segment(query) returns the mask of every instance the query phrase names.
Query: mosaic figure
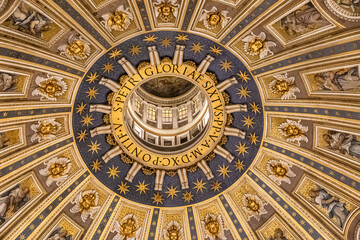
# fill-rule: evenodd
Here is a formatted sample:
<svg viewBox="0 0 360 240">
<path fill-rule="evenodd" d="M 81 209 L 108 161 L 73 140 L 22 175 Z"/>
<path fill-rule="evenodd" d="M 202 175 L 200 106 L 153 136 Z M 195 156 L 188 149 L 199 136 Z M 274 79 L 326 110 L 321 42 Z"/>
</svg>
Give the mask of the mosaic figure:
<svg viewBox="0 0 360 240">
<path fill-rule="evenodd" d="M 68 178 L 68 174 L 70 170 L 72 165 L 70 160 L 66 158 L 60 158 L 56 157 L 47 162 L 44 162 L 45 168 L 40 170 L 39 171 L 40 175 L 45 176 L 47 177 L 46 184 L 48 186 L 50 186 L 54 181 L 58 187 L 61 183 L 62 183 Z"/>
<path fill-rule="evenodd" d="M 72 235 L 69 235 L 67 230 L 62 227 L 55 229 L 50 235 L 47 239 L 48 240 L 72 240 Z"/>
<path fill-rule="evenodd" d="M 160 18 L 163 22 L 167 22 L 171 21 L 174 17 L 177 18 L 178 14 L 179 4 L 177 4 L 177 0 L 157 0 L 157 1 L 153 3 L 155 8 L 155 14 L 156 18 Z"/>
<path fill-rule="evenodd" d="M 133 214 L 127 214 L 120 222 L 120 223 L 117 221 L 115 222 L 113 232 L 117 233 L 113 239 L 114 240 L 140 240 L 140 238 L 142 227 L 139 226 L 137 217 Z"/>
<path fill-rule="evenodd" d="M 284 29 L 287 34 L 291 36 L 296 35 L 300 35 L 311 30 L 319 28 L 328 25 L 329 23 L 314 6 L 312 3 L 308 3 L 280 20 L 280 26 Z"/>
<path fill-rule="evenodd" d="M 0 149 L 4 148 L 8 146 L 9 146 L 10 142 L 10 138 L 6 136 L 6 133 L 0 133 Z"/>
<path fill-rule="evenodd" d="M 328 146 L 331 150 L 338 151 L 343 154 L 348 154 L 353 157 L 360 158 L 360 141 L 356 139 L 358 138 L 356 136 L 346 133 L 339 132 L 333 131 L 327 131 L 329 132 L 325 134 L 324 133 L 323 138 L 328 145 Z"/>
<path fill-rule="evenodd" d="M 323 90 L 338 91 L 348 91 L 359 90 L 360 86 L 360 68 L 358 65 L 357 67 L 353 67 L 349 69 L 345 69 L 334 71 L 329 71 L 321 73 L 315 75 L 315 79 L 319 85 L 319 88 Z"/>
<path fill-rule="evenodd" d="M 291 169 L 292 165 L 282 160 L 270 160 L 267 164 L 267 169 L 269 173 L 269 178 L 279 185 L 283 182 L 287 182 L 285 183 L 291 184 L 291 182 L 290 178 L 295 177 L 296 175 Z"/>
<path fill-rule="evenodd" d="M 295 78 L 293 77 L 289 77 L 288 78 L 287 73 L 283 75 L 281 74 L 274 75 L 274 80 L 270 82 L 269 87 L 271 92 L 275 93 L 276 94 L 281 94 L 281 99 L 284 100 L 292 99 L 296 99 L 296 95 L 295 94 L 296 92 L 300 92 L 299 88 L 296 87 L 294 83 L 295 82 Z"/>
<path fill-rule="evenodd" d="M 98 193 L 94 190 L 86 190 L 88 191 L 84 191 L 80 192 L 71 203 L 75 204 L 70 210 L 71 213 L 79 213 L 81 214 L 81 218 L 83 222 L 86 222 L 89 216 L 93 219 L 94 215 L 97 213 L 100 208 L 98 205 L 99 198 Z"/>
<path fill-rule="evenodd" d="M 280 229 L 280 228 L 276 228 L 278 229 L 275 229 L 274 234 L 274 236 L 270 237 L 270 240 L 287 240 L 289 239 L 285 237 L 283 230 Z"/>
<path fill-rule="evenodd" d="M 25 3 L 21 3 L 17 9 L 15 10 L 11 16 L 11 20 L 13 21 L 14 26 L 17 26 L 20 31 L 33 35 L 37 37 L 42 37 L 42 32 L 47 31 L 51 30 L 52 26 L 52 21 L 48 18 L 42 14 L 32 9 L 26 8 L 24 4 Z"/>
<path fill-rule="evenodd" d="M 244 43 L 244 49 L 247 54 L 253 56 L 259 55 L 261 60 L 262 59 L 263 59 L 269 55 L 271 56 L 275 54 L 270 50 L 270 47 L 275 47 L 276 45 L 274 42 L 266 40 L 266 33 L 262 32 L 258 35 L 256 35 L 252 32 L 242 40 Z"/>
<path fill-rule="evenodd" d="M 47 100 L 56 101 L 58 96 L 59 97 L 63 95 L 64 95 L 67 89 L 67 87 L 66 83 L 62 80 L 63 78 L 59 76 L 51 76 L 49 74 L 46 78 L 38 76 L 36 77 L 35 82 L 38 87 L 32 91 L 32 96 L 41 96 L 40 100 Z"/>
<path fill-rule="evenodd" d="M 220 26 L 222 30 L 232 18 L 227 16 L 227 14 L 230 12 L 226 11 L 217 11 L 219 10 L 215 7 L 211 7 L 213 8 L 209 11 L 204 9 L 199 21 L 202 21 L 204 25 L 207 29 L 212 30 Z"/>
<path fill-rule="evenodd" d="M 247 213 L 249 214 L 248 221 L 253 217 L 258 221 L 260 220 L 261 215 L 266 214 L 269 212 L 265 209 L 265 205 L 268 203 L 264 203 L 257 195 L 249 194 L 244 194 L 243 198 L 242 196 L 243 206 L 244 204 L 243 210 Z"/>
<path fill-rule="evenodd" d="M 73 60 L 83 60 L 89 57 L 91 52 L 90 44 L 82 37 L 74 33 L 74 34 L 70 35 L 69 39 L 67 44 L 64 44 L 58 47 L 58 51 L 60 55 L 64 55 L 70 59 Z"/>
<path fill-rule="evenodd" d="M 17 82 L 17 80 L 16 76 L 6 73 L 0 73 L 0 92 L 7 92 L 12 90 Z"/>
<path fill-rule="evenodd" d="M 23 187 L 19 186 L 5 193 L 0 196 L 0 226 L 9 218 L 13 215 L 23 206 L 30 200 L 30 189 L 27 187 Z"/>
<path fill-rule="evenodd" d="M 214 214 L 207 214 L 205 217 L 205 218 L 201 223 L 205 236 L 205 238 L 209 238 L 210 240 L 214 240 L 218 239 L 222 240 L 226 240 L 228 238 L 226 238 L 224 230 L 225 230 L 223 220 L 221 215 L 220 214 L 217 216 Z"/>
<path fill-rule="evenodd" d="M 134 20 L 133 14 L 130 12 L 130 8 L 125 9 L 124 5 L 120 5 L 115 11 L 115 12 L 105 14 L 100 17 L 103 19 L 101 22 L 106 28 L 110 33 L 112 30 L 119 31 L 123 31 L 127 29 L 131 23 L 132 20 Z"/>
<path fill-rule="evenodd" d="M 163 239 L 166 240 L 185 240 L 184 237 L 184 232 L 183 227 L 182 229 L 177 221 L 171 221 L 171 223 L 170 221 L 164 230 L 163 228 Z"/>
<path fill-rule="evenodd" d="M 325 189 L 321 188 L 317 188 L 319 189 L 312 189 L 309 191 L 309 195 L 314 202 L 322 208 L 325 209 L 330 219 L 335 217 L 340 227 L 340 228 L 344 227 L 345 222 L 349 212 L 346 208 L 346 204 L 341 202 L 340 202 L 339 198 L 335 197 L 328 193 Z"/>
<path fill-rule="evenodd" d="M 35 142 L 36 141 L 41 142 L 41 141 L 54 139 L 56 136 L 55 134 L 60 131 L 61 127 L 61 124 L 59 123 L 54 119 L 45 119 L 47 120 L 38 121 L 37 125 L 36 123 L 31 125 L 31 129 L 35 132 L 31 137 L 31 142 Z"/>
<path fill-rule="evenodd" d="M 306 126 L 301 125 L 301 120 L 297 120 L 299 121 L 297 122 L 293 120 L 287 119 L 286 122 L 281 123 L 278 128 L 280 134 L 284 136 L 286 141 L 288 142 L 292 142 L 296 143 L 300 146 L 300 141 L 303 141 L 308 142 L 308 137 L 304 134 L 308 131 L 308 127 Z"/>
</svg>

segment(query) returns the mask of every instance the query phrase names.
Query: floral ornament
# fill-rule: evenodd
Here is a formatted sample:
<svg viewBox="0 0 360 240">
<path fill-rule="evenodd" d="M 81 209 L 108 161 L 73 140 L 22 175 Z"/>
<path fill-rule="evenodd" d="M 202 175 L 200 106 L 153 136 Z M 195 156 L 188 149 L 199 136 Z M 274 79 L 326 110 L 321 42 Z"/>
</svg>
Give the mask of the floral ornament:
<svg viewBox="0 0 360 240">
<path fill-rule="evenodd" d="M 300 120 L 297 122 L 293 120 L 287 119 L 286 122 L 283 123 L 279 125 L 278 129 L 282 136 L 283 135 L 284 136 L 287 142 L 297 142 L 298 145 L 300 145 L 300 141 L 303 141 L 308 142 L 308 139 L 305 134 L 308 130 L 308 128 L 307 126 L 303 126 L 300 124 L 301 120 Z"/>
<path fill-rule="evenodd" d="M 184 240 L 184 232 L 183 227 L 182 229 L 177 221 L 171 221 L 171 223 L 170 221 L 165 229 L 163 229 L 163 239 L 166 240 Z"/>
<path fill-rule="evenodd" d="M 47 177 L 46 184 L 48 186 L 49 186 L 54 182 L 56 182 L 57 186 L 58 186 L 62 183 L 68 178 L 68 174 L 70 170 L 72 165 L 71 161 L 67 158 L 60 158 L 56 157 L 47 162 L 44 162 L 45 168 L 40 170 L 39 171 L 40 175 L 45 176 Z"/>
<path fill-rule="evenodd" d="M 263 58 L 267 57 L 269 53 L 271 57 L 274 53 L 268 48 L 272 47 L 276 47 L 276 43 L 269 41 L 266 40 L 266 36 L 264 32 L 261 32 L 258 36 L 251 32 L 251 36 L 250 34 L 241 41 L 245 42 L 244 46 L 244 49 L 246 53 L 252 56 L 255 56 L 260 54 L 260 59 L 265 59 Z"/>
<path fill-rule="evenodd" d="M 33 124 L 31 125 L 31 129 L 35 132 L 31 137 L 31 142 L 35 142 L 36 141 L 40 142 L 44 140 L 50 140 L 56 137 L 56 135 L 55 135 L 61 128 L 61 124 L 59 123 L 54 119 L 49 119 L 45 120 L 39 121 L 38 122 L 37 124 Z"/>
<path fill-rule="evenodd" d="M 133 214 L 128 214 L 122 219 L 120 223 L 117 221 L 115 222 L 114 227 L 112 232 L 117 232 L 116 236 L 112 239 L 115 240 L 140 240 L 140 236 L 142 228 L 143 227 L 139 227 L 138 221 L 137 217 Z"/>
<path fill-rule="evenodd" d="M 210 30 L 214 29 L 219 26 L 221 26 L 221 28 L 224 28 L 231 19 L 232 18 L 227 16 L 227 14 L 230 12 L 226 11 L 218 11 L 216 7 L 211 7 L 213 8 L 209 11 L 208 11 L 204 9 L 199 21 L 202 21 L 205 27 Z"/>
<path fill-rule="evenodd" d="M 89 216 L 93 219 L 95 214 L 97 213 L 100 208 L 98 205 L 99 198 L 98 193 L 94 190 L 89 190 L 82 192 L 82 191 L 75 197 L 74 201 L 70 203 L 75 204 L 70 210 L 71 213 L 81 213 L 81 218 L 83 222 L 86 222 Z"/>
<path fill-rule="evenodd" d="M 57 48 L 60 55 L 64 55 L 69 58 L 73 60 L 83 60 L 89 57 L 91 52 L 90 44 L 82 37 L 75 33 L 70 36 L 68 40 L 68 44 L 64 44 Z"/>
<path fill-rule="evenodd" d="M 124 5 L 120 5 L 113 13 L 108 13 L 101 16 L 102 19 L 101 24 L 103 24 L 108 31 L 111 32 L 112 30 L 119 31 L 123 31 L 127 29 L 131 23 L 131 22 L 134 18 L 132 12 L 131 14 L 130 9 L 128 6 L 125 10 Z"/>
<path fill-rule="evenodd" d="M 269 173 L 269 178 L 279 185 L 284 181 L 285 182 L 289 184 L 291 184 L 291 182 L 290 178 L 295 177 L 296 175 L 291 169 L 292 165 L 282 160 L 270 160 L 267 164 L 267 169 Z"/>
<path fill-rule="evenodd" d="M 284 75 L 279 74 L 275 75 L 274 76 L 275 80 L 271 81 L 269 85 L 270 91 L 276 94 L 282 94 L 281 99 L 284 100 L 292 99 L 296 99 L 296 95 L 295 94 L 296 92 L 300 92 L 299 88 L 296 87 L 294 83 L 296 78 L 292 77 L 288 77 L 286 72 Z"/>
<path fill-rule="evenodd" d="M 153 3 L 153 4 L 155 8 L 155 14 L 158 19 L 158 17 L 164 22 L 168 22 L 172 20 L 174 16 L 175 18 L 178 16 L 178 12 L 179 4 L 177 4 L 177 0 L 157 0 L 157 1 Z"/>
<path fill-rule="evenodd" d="M 205 217 L 204 221 L 201 221 L 202 227 L 205 234 L 205 238 L 209 238 L 210 240 L 214 240 L 218 239 L 225 240 L 227 239 L 224 232 L 224 225 L 223 220 L 221 215 L 215 216 L 217 215 L 211 214 L 207 214 Z"/>
<path fill-rule="evenodd" d="M 248 221 L 253 217 L 258 221 L 260 220 L 260 216 L 268 213 L 266 209 L 263 207 L 268 204 L 266 203 L 265 203 L 256 195 L 248 194 L 244 194 L 243 198 L 242 196 L 243 206 L 244 204 L 243 210 L 247 213 L 249 214 Z"/>
<path fill-rule="evenodd" d="M 63 78 L 59 76 L 52 76 L 48 75 L 47 78 L 42 77 L 38 76 L 35 80 L 35 84 L 39 87 L 32 91 L 32 96 L 36 96 L 40 95 L 41 96 L 40 100 L 47 100 L 56 101 L 57 97 L 61 96 L 66 92 L 67 88 L 67 84 L 62 80 Z"/>
</svg>

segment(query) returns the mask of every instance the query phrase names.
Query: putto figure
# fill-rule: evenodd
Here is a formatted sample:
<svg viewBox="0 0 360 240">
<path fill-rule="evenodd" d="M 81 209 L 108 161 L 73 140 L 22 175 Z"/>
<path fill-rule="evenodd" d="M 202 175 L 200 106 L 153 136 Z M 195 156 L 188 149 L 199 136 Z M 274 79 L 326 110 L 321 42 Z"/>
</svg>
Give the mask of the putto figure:
<svg viewBox="0 0 360 240">
<path fill-rule="evenodd" d="M 163 229 L 163 239 L 166 240 L 185 240 L 184 237 L 184 232 L 183 227 L 182 229 L 177 221 L 170 221 L 165 229 Z"/>
<path fill-rule="evenodd" d="M 290 178 L 295 177 L 296 175 L 291 169 L 292 165 L 282 160 L 270 160 L 267 164 L 267 170 L 269 173 L 269 178 L 279 185 L 283 182 L 287 182 L 285 183 L 291 184 L 291 182 Z"/>
<path fill-rule="evenodd" d="M 119 31 L 123 31 L 127 29 L 131 23 L 131 22 L 134 18 L 132 12 L 131 14 L 130 9 L 129 7 L 125 9 L 124 5 L 120 5 L 115 11 L 115 12 L 108 13 L 101 16 L 102 20 L 101 22 L 110 33 L 112 30 Z"/>
<path fill-rule="evenodd" d="M 59 76 L 51 76 L 49 75 L 45 78 L 40 76 L 36 77 L 35 82 L 38 87 L 32 91 L 32 96 L 36 96 L 40 95 L 41 96 L 40 100 L 47 100 L 56 101 L 58 96 L 59 97 L 63 95 L 64 95 L 67 89 L 67 84 L 62 80 L 63 78 Z"/>
<path fill-rule="evenodd" d="M 218 27 L 219 27 L 222 29 L 224 28 L 231 19 L 232 18 L 227 16 L 227 14 L 230 12 L 223 10 L 225 11 L 217 11 L 219 10 L 215 7 L 211 7 L 213 8 L 209 11 L 205 9 L 203 9 L 203 12 L 200 18 L 200 21 L 202 21 L 204 25 L 207 29 L 212 30 Z"/>
<path fill-rule="evenodd" d="M 268 213 L 264 206 L 268 203 L 264 203 L 257 195 L 249 194 L 244 194 L 243 198 L 242 196 L 243 206 L 244 204 L 243 210 L 247 213 L 249 214 L 248 221 L 253 217 L 258 221 L 260 220 L 261 215 L 266 214 Z"/>
<path fill-rule="evenodd" d="M 280 20 L 280 26 L 284 29 L 287 34 L 291 36 L 296 35 L 300 35 L 309 31 L 328 25 L 329 23 L 314 6 L 312 3 L 308 3 L 296 10 Z"/>
<path fill-rule="evenodd" d="M 61 124 L 59 123 L 54 119 L 45 119 L 47 120 L 38 121 L 37 125 L 36 123 L 31 125 L 31 129 L 35 132 L 31 137 L 31 142 L 35 142 L 36 141 L 40 142 L 46 140 L 50 140 L 56 137 L 56 133 L 60 131 L 61 127 Z"/>
<path fill-rule="evenodd" d="M 117 233 L 113 239 L 114 240 L 140 240 L 140 238 L 142 227 L 139 226 L 137 217 L 133 214 L 127 214 L 120 222 L 120 223 L 117 221 L 115 222 L 113 232 Z"/>
<path fill-rule="evenodd" d="M 336 218 L 340 228 L 343 228 L 345 224 L 347 216 L 348 216 L 349 212 L 346 208 L 346 204 L 341 202 L 340 202 L 339 198 L 335 197 L 328 193 L 325 189 L 321 188 L 317 188 L 319 189 L 312 189 L 309 191 L 309 195 L 312 200 L 318 205 L 322 208 L 325 209 L 330 219 L 335 217 Z"/>
<path fill-rule="evenodd" d="M 281 94 L 281 99 L 284 100 L 292 99 L 296 99 L 296 95 L 295 94 L 296 92 L 300 92 L 299 88 L 296 87 L 294 81 L 295 83 L 295 78 L 293 77 L 288 77 L 287 73 L 283 74 L 285 75 L 280 74 L 274 75 L 274 80 L 270 82 L 269 87 L 271 92 L 275 93 L 276 94 Z"/>
<path fill-rule="evenodd" d="M 5 73 L 0 73 L 0 92 L 7 92 L 12 90 L 17 82 L 17 77 L 11 74 Z"/>
<path fill-rule="evenodd" d="M 308 131 L 308 127 L 306 126 L 301 125 L 301 120 L 298 120 L 298 122 L 294 121 L 295 120 L 286 119 L 286 122 L 280 124 L 278 128 L 280 134 L 284 136 L 287 142 L 290 142 L 297 143 L 299 146 L 301 141 L 309 142 L 308 141 L 308 137 L 304 134 Z"/>
<path fill-rule="evenodd" d="M 48 240 L 72 240 L 72 235 L 68 233 L 68 231 L 62 227 L 55 229 L 50 235 L 47 239 Z"/>
<path fill-rule="evenodd" d="M 359 91 L 360 89 L 360 67 L 356 66 L 348 69 L 343 69 L 335 71 L 329 71 L 321 73 L 315 75 L 315 79 L 318 83 L 321 90 L 340 91 L 352 91 L 356 90 Z"/>
<path fill-rule="evenodd" d="M 252 31 L 248 36 L 241 40 L 245 43 L 244 45 L 244 49 L 247 54 L 253 56 L 259 55 L 261 60 L 262 59 L 263 59 L 269 55 L 271 56 L 275 54 L 270 50 L 270 47 L 276 47 L 276 45 L 274 42 L 266 40 L 266 34 L 262 31 L 259 35 L 255 35 Z"/>
<path fill-rule="evenodd" d="M 68 178 L 68 174 L 70 170 L 72 165 L 70 160 L 67 158 L 60 158 L 56 157 L 54 158 L 53 158 L 49 161 L 43 164 L 47 166 L 43 169 L 39 170 L 40 175 L 45 176 L 47 177 L 46 184 L 48 186 L 50 186 L 54 181 L 58 187 L 61 183 L 62 183 Z"/>
<path fill-rule="evenodd" d="M 0 133 L 0 149 L 2 149 L 10 145 L 11 140 L 10 139 L 6 134 L 7 133 Z"/>
<path fill-rule="evenodd" d="M 79 213 L 81 214 L 81 218 L 83 222 L 86 222 L 89 216 L 93 219 L 95 214 L 97 213 L 100 208 L 98 205 L 99 198 L 98 193 L 94 190 L 88 190 L 82 192 L 82 191 L 77 195 L 72 203 L 75 204 L 70 210 L 71 213 Z"/>
<path fill-rule="evenodd" d="M 67 44 L 64 44 L 57 48 L 60 55 L 64 55 L 70 59 L 75 60 L 83 60 L 89 57 L 91 52 L 90 44 L 81 36 L 78 36 L 80 35 L 74 33 L 69 37 L 68 42 Z"/>
<path fill-rule="evenodd" d="M 23 206 L 30 200 L 30 189 L 27 187 L 18 186 L 7 192 L 1 195 L 0 196 L 0 226 L 7 220 L 12 216 Z"/>
<path fill-rule="evenodd" d="M 42 33 L 45 31 L 48 31 L 52 29 L 52 21 L 48 18 L 40 13 L 32 9 L 27 8 L 24 3 L 21 3 L 17 9 L 15 10 L 11 16 L 14 26 L 17 26 L 20 31 L 30 34 L 37 37 L 42 37 Z"/>
<path fill-rule="evenodd" d="M 156 18 L 160 18 L 163 22 L 167 22 L 171 21 L 174 17 L 177 18 L 178 16 L 178 14 L 179 4 L 177 4 L 177 0 L 157 0 L 157 1 L 153 3 L 153 4 L 155 8 L 155 14 Z"/>
<path fill-rule="evenodd" d="M 282 229 L 278 228 L 276 230 L 275 228 L 274 235 L 275 236 L 270 237 L 270 240 L 288 240 L 288 238 L 286 238 L 284 233 Z"/>
<path fill-rule="evenodd" d="M 323 137 L 324 141 L 328 144 L 328 146 L 331 150 L 338 151 L 342 154 L 348 154 L 353 157 L 360 158 L 360 142 L 355 135 L 351 135 L 351 134 L 333 131 L 328 131 L 328 133 L 324 134 Z"/>
<path fill-rule="evenodd" d="M 226 238 L 224 230 L 225 230 L 223 220 L 221 215 L 220 214 L 217 216 L 214 214 L 207 214 L 205 217 L 205 218 L 201 223 L 205 236 L 205 238 L 209 238 L 210 240 L 214 240 L 218 239 L 222 240 L 226 240 L 228 238 Z"/>
</svg>

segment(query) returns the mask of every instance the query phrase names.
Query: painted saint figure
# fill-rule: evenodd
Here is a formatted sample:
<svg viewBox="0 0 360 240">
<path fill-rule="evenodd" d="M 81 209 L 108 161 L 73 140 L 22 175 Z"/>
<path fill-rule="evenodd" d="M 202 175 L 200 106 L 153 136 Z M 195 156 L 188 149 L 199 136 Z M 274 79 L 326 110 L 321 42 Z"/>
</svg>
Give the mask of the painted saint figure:
<svg viewBox="0 0 360 240">
<path fill-rule="evenodd" d="M 353 157 L 360 158 L 360 141 L 358 141 L 356 136 L 346 133 L 339 132 L 333 131 L 328 131 L 328 133 L 323 135 L 323 138 L 328 145 L 330 149 L 337 151 L 338 151 L 343 154 L 348 154 Z"/>
<path fill-rule="evenodd" d="M 17 187 L 9 191 L 0 197 L 0 226 L 11 216 L 16 212 L 30 200 L 30 189 L 27 187 Z"/>
<path fill-rule="evenodd" d="M 25 8 L 24 4 L 23 3 L 19 5 L 19 6 L 14 12 L 12 15 L 12 19 L 14 23 L 15 26 L 18 26 L 20 31 L 33 35 L 37 37 L 42 37 L 42 32 L 51 30 L 52 26 L 52 21 L 45 16 L 39 13 L 34 10 Z"/>
<path fill-rule="evenodd" d="M 286 238 L 283 231 L 279 228 L 277 228 L 276 230 L 275 228 L 274 235 L 273 237 L 270 237 L 270 240 L 288 240 L 288 238 Z"/>
<path fill-rule="evenodd" d="M 11 91 L 15 85 L 17 81 L 16 77 L 10 74 L 6 73 L 0 73 L 0 92 L 8 92 L 9 90 Z"/>
<path fill-rule="evenodd" d="M 5 133 L 0 133 L 0 149 L 4 148 L 8 146 L 9 146 L 10 142 L 10 138 L 7 137 Z"/>
<path fill-rule="evenodd" d="M 324 19 L 319 11 L 314 7 L 312 3 L 308 3 L 301 8 L 291 13 L 280 20 L 280 26 L 285 30 L 287 34 L 291 36 L 296 35 L 301 35 L 307 31 L 311 30 L 328 25 L 330 23 L 325 19 Z"/>
<path fill-rule="evenodd" d="M 72 235 L 69 235 L 67 230 L 66 230 L 62 227 L 55 229 L 47 239 L 48 240 L 72 240 Z"/>
<path fill-rule="evenodd" d="M 352 91 L 358 89 L 360 89 L 360 68 L 358 65 L 357 67 L 353 67 L 349 69 L 343 69 L 336 71 L 329 71 L 321 73 L 315 75 L 315 80 L 320 84 L 320 88 L 325 90 L 336 91 Z"/>
<path fill-rule="evenodd" d="M 335 197 L 328 193 L 325 189 L 321 188 L 317 189 L 313 189 L 309 191 L 309 195 L 316 204 L 327 211 L 329 218 L 336 218 L 341 229 L 344 225 L 347 217 L 349 213 L 349 212 L 346 208 L 346 204 L 339 201 L 339 198 Z"/>
</svg>

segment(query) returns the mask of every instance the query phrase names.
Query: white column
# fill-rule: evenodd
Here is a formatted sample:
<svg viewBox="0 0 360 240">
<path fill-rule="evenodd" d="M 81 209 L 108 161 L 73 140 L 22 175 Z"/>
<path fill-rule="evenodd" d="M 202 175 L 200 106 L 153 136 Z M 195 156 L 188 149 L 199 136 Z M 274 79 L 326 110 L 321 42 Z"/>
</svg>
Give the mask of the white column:
<svg viewBox="0 0 360 240">
<path fill-rule="evenodd" d="M 228 136 L 232 136 L 239 137 L 243 139 L 245 138 L 246 132 L 236 128 L 226 127 L 225 126 L 225 130 L 224 134 Z"/>
<path fill-rule="evenodd" d="M 237 84 L 238 82 L 236 78 L 234 77 L 227 79 L 222 82 L 216 86 L 219 91 L 222 92 L 226 89 L 233 85 Z"/>
<path fill-rule="evenodd" d="M 100 85 L 103 85 L 107 87 L 113 91 L 114 92 L 118 92 L 119 88 L 120 90 L 120 85 L 114 81 L 110 79 L 104 77 L 103 76 L 99 82 Z"/>
<path fill-rule="evenodd" d="M 216 154 L 217 154 L 223 157 L 224 158 L 230 163 L 234 160 L 234 156 L 229 152 L 225 149 L 218 145 L 217 146 L 214 151 L 215 153 Z"/>
<path fill-rule="evenodd" d="M 155 186 L 154 190 L 157 191 L 162 191 L 162 188 L 165 174 L 165 170 L 158 170 L 160 169 L 156 170 Z"/>
<path fill-rule="evenodd" d="M 177 108 L 172 108 L 172 117 L 173 123 L 172 121 L 173 125 L 173 129 L 177 129 L 178 127 L 178 108 L 176 107 Z"/>
<path fill-rule="evenodd" d="M 102 158 L 104 161 L 106 163 L 116 156 L 121 154 L 123 152 L 120 147 L 121 146 L 116 146 L 116 147 L 110 150 L 104 155 L 103 154 Z"/>
<path fill-rule="evenodd" d="M 162 108 L 158 107 L 156 109 L 156 115 L 157 127 L 158 129 L 162 129 Z"/>
<path fill-rule="evenodd" d="M 143 166 L 139 163 L 135 161 L 134 162 L 132 166 L 128 172 L 126 177 L 125 178 L 126 181 L 132 182 L 133 179 L 142 167 Z"/>
<path fill-rule="evenodd" d="M 144 123 L 147 123 L 147 114 L 148 108 L 147 110 L 148 106 L 147 102 L 143 101 L 145 102 L 142 103 L 143 109 L 142 119 Z"/>
<path fill-rule="evenodd" d="M 180 168 L 182 169 L 178 169 L 177 172 L 178 173 L 181 184 L 182 189 L 188 189 L 189 187 L 189 186 L 186 170 L 185 168 Z"/>
<path fill-rule="evenodd" d="M 122 58 L 118 61 L 119 65 L 120 63 L 124 69 L 129 76 L 131 77 L 137 74 L 137 71 L 135 67 L 124 57 Z"/>
<path fill-rule="evenodd" d="M 177 65 L 179 66 L 183 64 L 183 58 L 185 46 L 183 45 L 176 45 L 174 54 L 173 59 L 173 65 Z"/>
<path fill-rule="evenodd" d="M 213 178 L 214 178 L 214 176 L 210 168 L 206 162 L 205 160 L 200 160 L 202 161 L 198 162 L 197 166 L 203 171 L 207 178 L 209 180 Z"/>
<path fill-rule="evenodd" d="M 192 101 L 191 101 L 187 103 L 186 106 L 187 110 L 188 122 L 189 124 L 193 119 L 192 105 Z"/>
<path fill-rule="evenodd" d="M 90 131 L 91 138 L 92 137 L 94 137 L 98 135 L 106 134 L 110 134 L 111 132 L 111 125 L 107 125 L 105 126 L 101 126 L 94 129 Z"/>
<path fill-rule="evenodd" d="M 96 104 L 94 105 L 90 105 L 90 112 L 99 112 L 107 114 L 110 114 L 111 112 L 112 107 L 110 106 L 100 104 Z"/>
<path fill-rule="evenodd" d="M 197 70 L 199 72 L 202 74 L 205 74 L 207 70 L 211 63 L 212 62 L 216 59 L 210 55 L 207 55 L 205 58 L 198 67 Z"/>
<path fill-rule="evenodd" d="M 229 105 L 225 106 L 225 110 L 229 115 L 229 113 L 240 112 L 247 112 L 247 105 L 245 104 L 236 104 L 232 105 Z"/>
</svg>

